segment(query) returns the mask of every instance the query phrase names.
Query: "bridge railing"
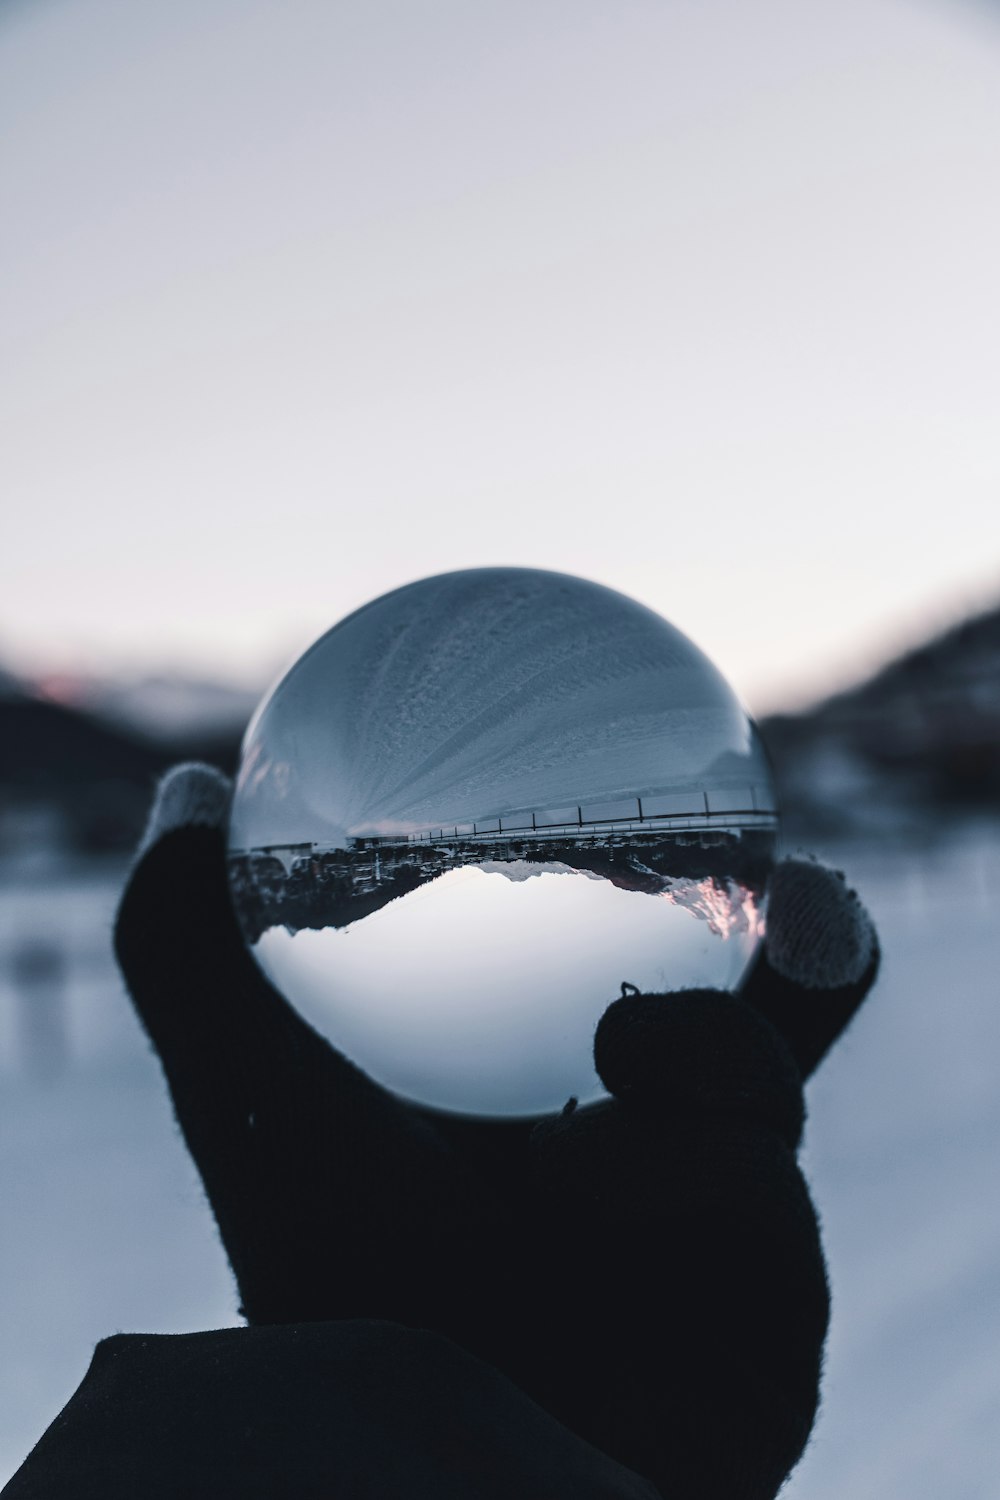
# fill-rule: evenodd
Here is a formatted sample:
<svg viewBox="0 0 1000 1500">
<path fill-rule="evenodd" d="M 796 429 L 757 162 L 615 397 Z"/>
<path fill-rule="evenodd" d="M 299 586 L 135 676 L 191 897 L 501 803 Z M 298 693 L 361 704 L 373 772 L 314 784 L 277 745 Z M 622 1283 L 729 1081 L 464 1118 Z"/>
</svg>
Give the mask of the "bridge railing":
<svg viewBox="0 0 1000 1500">
<path fill-rule="evenodd" d="M 515 812 L 487 819 L 434 827 L 407 835 L 408 843 L 435 843 L 462 838 L 527 837 L 565 833 L 629 831 L 651 832 L 660 829 L 689 830 L 693 829 L 770 827 L 777 816 L 771 799 L 755 787 L 618 799 L 619 800 Z"/>
</svg>

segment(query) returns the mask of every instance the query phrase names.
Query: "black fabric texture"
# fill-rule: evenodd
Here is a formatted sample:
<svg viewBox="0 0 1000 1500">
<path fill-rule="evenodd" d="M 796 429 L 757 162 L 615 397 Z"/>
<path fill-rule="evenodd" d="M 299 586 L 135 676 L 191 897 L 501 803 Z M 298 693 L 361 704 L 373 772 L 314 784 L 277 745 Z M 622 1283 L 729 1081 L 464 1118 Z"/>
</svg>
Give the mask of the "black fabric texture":
<svg viewBox="0 0 1000 1500">
<path fill-rule="evenodd" d="M 163 837 L 140 861 L 124 897 L 115 937 L 122 971 L 165 1073 L 181 1129 L 201 1175 L 237 1280 L 243 1313 L 253 1327 L 375 1319 L 435 1331 L 505 1375 L 567 1429 L 655 1485 L 666 1500 L 772 1500 L 806 1443 L 815 1415 L 829 1301 L 816 1218 L 795 1158 L 803 1117 L 801 1080 L 854 1014 L 875 972 L 843 994 L 799 991 L 773 974 L 764 954 L 739 997 L 697 990 L 672 996 L 629 996 L 612 1004 L 597 1033 L 596 1059 L 611 1098 L 537 1122 L 476 1121 L 418 1110 L 386 1094 L 310 1028 L 268 984 L 247 952 L 230 907 L 220 832 L 182 828 Z M 289 1496 L 312 1492 L 294 1489 L 294 1455 L 289 1454 Z"/>
<path fill-rule="evenodd" d="M 655 1500 L 653 1488 L 568 1432 L 497 1372 L 440 1336 L 385 1323 L 344 1321 L 175 1335 L 119 1335 L 103 1341 L 80 1388 L 7 1488 L 4 1500 L 218 1500 L 219 1496 L 258 1500 L 516 1500 Z"/>
<path fill-rule="evenodd" d="M 881 962 L 881 954 L 876 942 L 872 957 L 860 979 L 855 982 L 825 989 L 803 987 L 776 971 L 769 961 L 765 947 L 758 957 L 741 991 L 741 998 L 750 1005 L 780 1033 L 794 1058 L 803 1082 L 808 1080 L 836 1041 L 850 1024 L 876 980 Z"/>
</svg>

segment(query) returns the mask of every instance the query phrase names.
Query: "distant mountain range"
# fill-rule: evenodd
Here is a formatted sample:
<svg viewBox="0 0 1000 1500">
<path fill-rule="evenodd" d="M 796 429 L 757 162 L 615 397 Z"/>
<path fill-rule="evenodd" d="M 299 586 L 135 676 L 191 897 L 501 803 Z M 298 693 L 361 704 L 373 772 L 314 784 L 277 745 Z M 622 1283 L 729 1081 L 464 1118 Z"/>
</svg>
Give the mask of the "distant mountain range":
<svg viewBox="0 0 1000 1500">
<path fill-rule="evenodd" d="M 238 718 L 208 715 L 200 719 L 174 719 L 168 727 L 144 728 L 119 712 L 112 702 L 106 708 L 54 700 L 5 673 L 0 679 L 0 854 L 42 843 L 88 852 L 128 851 L 138 838 L 157 776 L 180 759 L 201 759 L 232 772 L 236 764 L 244 720 L 250 709 L 244 705 Z"/>
<path fill-rule="evenodd" d="M 772 758 L 787 833 L 796 838 L 863 833 L 905 838 L 933 835 L 943 823 L 975 814 L 1000 814 L 1000 611 L 998 607 L 967 620 L 896 659 L 860 685 L 834 696 L 804 714 L 771 716 L 759 725 Z"/>
<path fill-rule="evenodd" d="M 862 835 L 899 839 L 930 836 L 946 822 L 984 813 L 1000 816 L 1000 607 L 975 617 L 901 656 L 863 683 L 800 714 L 770 716 L 759 725 L 772 759 L 787 835 L 796 842 Z M 135 844 L 157 775 L 181 758 L 205 759 L 230 773 L 236 766 L 242 732 L 257 695 L 222 685 L 161 677 L 123 687 L 89 686 L 62 702 L 0 670 L 0 855 L 42 838 L 83 851 L 126 851 Z"/>
</svg>

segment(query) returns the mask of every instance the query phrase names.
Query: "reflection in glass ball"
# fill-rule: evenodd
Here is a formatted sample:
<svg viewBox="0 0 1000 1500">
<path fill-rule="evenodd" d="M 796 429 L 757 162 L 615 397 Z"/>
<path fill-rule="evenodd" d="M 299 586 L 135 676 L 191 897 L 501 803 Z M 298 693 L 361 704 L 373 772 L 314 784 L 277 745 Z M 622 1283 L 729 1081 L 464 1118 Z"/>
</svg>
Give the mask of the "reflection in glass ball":
<svg viewBox="0 0 1000 1500">
<path fill-rule="evenodd" d="M 752 724 L 726 683 L 701 652 L 665 620 L 621 594 L 568 575 L 493 567 L 441 575 L 394 591 L 350 615 L 311 646 L 266 698 L 247 731 L 231 816 L 229 863 L 234 903 L 252 953 L 275 986 L 329 1040 L 380 1083 L 426 1106 L 481 1115 L 528 1115 L 560 1109 L 571 1095 L 586 1103 L 603 1093 L 591 1059 L 594 1028 L 625 982 L 647 992 L 737 986 L 757 946 L 777 827 L 770 776 Z"/>
</svg>

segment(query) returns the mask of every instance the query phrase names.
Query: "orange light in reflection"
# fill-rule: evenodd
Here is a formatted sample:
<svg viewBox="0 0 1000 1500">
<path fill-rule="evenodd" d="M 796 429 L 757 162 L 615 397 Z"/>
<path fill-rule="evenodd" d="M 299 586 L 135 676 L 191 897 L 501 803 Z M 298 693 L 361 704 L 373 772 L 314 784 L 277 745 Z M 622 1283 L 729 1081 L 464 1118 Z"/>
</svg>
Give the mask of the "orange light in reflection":
<svg viewBox="0 0 1000 1500">
<path fill-rule="evenodd" d="M 764 937 L 765 921 L 763 911 L 758 907 L 756 893 L 732 881 L 720 882 L 707 877 L 697 881 L 679 881 L 661 893 L 672 904 L 682 907 L 699 919 L 706 922 L 710 931 L 725 940 L 735 936 Z"/>
</svg>

